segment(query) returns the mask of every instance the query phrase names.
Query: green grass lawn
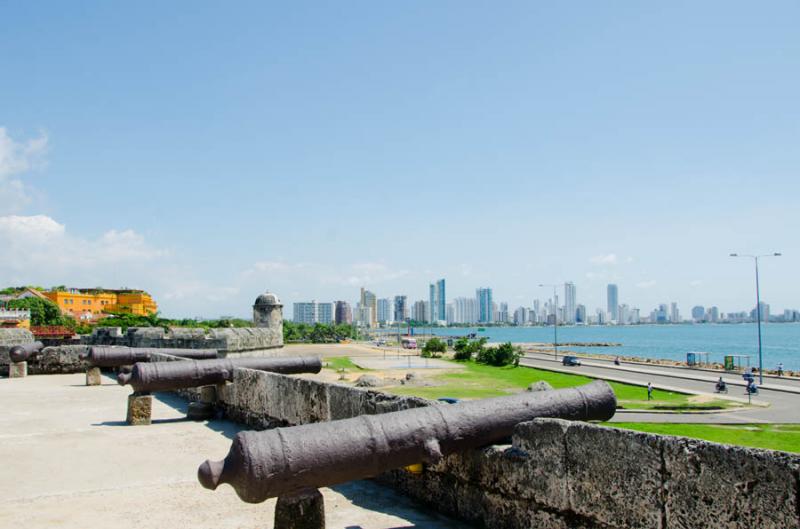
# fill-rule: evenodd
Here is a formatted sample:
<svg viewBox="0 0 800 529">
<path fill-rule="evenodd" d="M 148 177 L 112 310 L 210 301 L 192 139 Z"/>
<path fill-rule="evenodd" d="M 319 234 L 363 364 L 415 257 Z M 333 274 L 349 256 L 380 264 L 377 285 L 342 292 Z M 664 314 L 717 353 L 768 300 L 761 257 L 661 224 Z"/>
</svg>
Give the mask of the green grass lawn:
<svg viewBox="0 0 800 529">
<path fill-rule="evenodd" d="M 451 397 L 472 399 L 506 395 L 525 388 L 533 382 L 544 380 L 556 389 L 576 386 L 590 382 L 594 379 L 580 375 L 567 374 L 523 367 L 496 367 L 470 362 L 454 362 L 454 364 L 463 365 L 465 369 L 461 372 L 444 373 L 430 377 L 440 385 L 426 387 L 409 385 L 385 388 L 386 392 L 403 395 L 410 395 L 433 399 L 441 397 Z M 662 406 L 675 407 L 681 409 L 700 409 L 712 407 L 728 407 L 732 404 L 728 401 L 718 400 L 701 404 L 692 404 L 689 400 L 690 395 L 654 389 L 652 401 L 648 401 L 646 388 L 622 383 L 609 382 L 617 396 L 619 404 L 626 408 L 649 409 Z"/>
<path fill-rule="evenodd" d="M 719 443 L 800 453 L 800 424 L 767 424 L 725 425 L 695 424 L 648 423 L 606 423 L 606 425 L 619 428 L 659 434 L 690 437 Z"/>
<path fill-rule="evenodd" d="M 370 371 L 367 369 L 363 369 L 354 364 L 349 357 L 345 356 L 339 357 L 331 357 L 323 359 L 323 365 L 327 364 L 328 368 L 336 370 L 341 369 L 346 369 L 354 371 Z"/>
</svg>

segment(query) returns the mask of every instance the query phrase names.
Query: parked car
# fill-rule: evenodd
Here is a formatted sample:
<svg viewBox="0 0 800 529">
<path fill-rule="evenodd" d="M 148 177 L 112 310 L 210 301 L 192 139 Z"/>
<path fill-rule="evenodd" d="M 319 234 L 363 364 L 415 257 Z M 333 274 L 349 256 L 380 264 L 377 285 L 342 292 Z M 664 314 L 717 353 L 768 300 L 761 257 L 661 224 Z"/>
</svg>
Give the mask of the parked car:
<svg viewBox="0 0 800 529">
<path fill-rule="evenodd" d="M 564 356 L 562 360 L 562 364 L 565 366 L 580 366 L 581 364 L 580 360 L 577 357 L 573 356 Z"/>
<path fill-rule="evenodd" d="M 450 404 L 454 404 L 459 403 L 460 399 L 452 397 L 441 397 L 437 399 L 438 401 L 445 402 Z"/>
</svg>

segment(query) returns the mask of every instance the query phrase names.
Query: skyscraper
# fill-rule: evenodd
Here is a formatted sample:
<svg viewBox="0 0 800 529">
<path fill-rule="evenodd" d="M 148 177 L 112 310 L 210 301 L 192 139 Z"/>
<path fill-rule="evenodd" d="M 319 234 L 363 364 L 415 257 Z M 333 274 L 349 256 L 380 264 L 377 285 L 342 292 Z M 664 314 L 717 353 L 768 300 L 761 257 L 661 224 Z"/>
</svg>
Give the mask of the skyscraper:
<svg viewBox="0 0 800 529">
<path fill-rule="evenodd" d="M 575 323 L 576 319 L 576 285 L 572 282 L 567 282 L 564 286 L 565 293 L 564 298 L 565 298 L 564 313 L 564 323 L 571 324 Z"/>
<path fill-rule="evenodd" d="M 446 303 L 445 280 L 441 279 L 429 285 L 429 303 L 431 312 L 430 317 L 430 322 L 446 321 L 447 317 L 446 312 Z"/>
<path fill-rule="evenodd" d="M 350 305 L 345 301 L 336 301 L 335 306 L 335 320 L 336 324 L 352 324 L 352 311 Z"/>
<path fill-rule="evenodd" d="M 491 323 L 493 320 L 493 308 L 492 289 L 481 287 L 476 290 L 476 298 L 478 309 L 478 321 L 482 323 Z"/>
<path fill-rule="evenodd" d="M 413 304 L 411 319 L 417 322 L 427 322 L 428 314 L 428 303 L 421 300 L 417 301 Z"/>
<path fill-rule="evenodd" d="M 403 295 L 397 295 L 394 299 L 394 322 L 403 322 L 409 320 L 409 309 L 408 305 L 407 296 Z"/>
<path fill-rule="evenodd" d="M 369 327 L 375 327 L 377 323 L 377 299 L 374 293 L 361 287 L 359 314 L 361 315 L 360 320 Z"/>
<path fill-rule="evenodd" d="M 454 323 L 476 323 L 478 319 L 477 301 L 476 298 L 470 298 L 461 297 L 453 299 L 454 313 Z"/>
<path fill-rule="evenodd" d="M 670 313 L 670 322 L 673 323 L 680 323 L 681 320 L 679 310 L 676 302 L 672 302 L 671 304 Z"/>
<path fill-rule="evenodd" d="M 314 324 L 316 323 L 329 324 L 334 321 L 334 314 L 333 303 L 318 303 L 315 299 L 310 302 L 296 302 L 293 306 L 293 321 L 297 323 Z"/>
<path fill-rule="evenodd" d="M 607 289 L 607 310 L 609 317 L 611 321 L 616 322 L 619 320 L 619 309 L 618 288 L 616 284 L 608 284 Z"/>
<path fill-rule="evenodd" d="M 393 307 L 392 300 L 388 298 L 382 298 L 377 300 L 377 322 L 383 324 L 392 322 Z"/>
</svg>

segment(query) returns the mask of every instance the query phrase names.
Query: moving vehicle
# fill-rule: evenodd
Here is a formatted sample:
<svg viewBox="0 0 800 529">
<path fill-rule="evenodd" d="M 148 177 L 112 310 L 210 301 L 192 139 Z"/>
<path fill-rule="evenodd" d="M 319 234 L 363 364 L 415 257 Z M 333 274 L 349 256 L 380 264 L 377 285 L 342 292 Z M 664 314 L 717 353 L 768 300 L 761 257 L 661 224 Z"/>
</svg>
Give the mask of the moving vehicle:
<svg viewBox="0 0 800 529">
<path fill-rule="evenodd" d="M 563 357 L 562 362 L 563 366 L 580 366 L 581 364 L 580 360 L 576 357 L 574 356 L 568 355 Z"/>
</svg>

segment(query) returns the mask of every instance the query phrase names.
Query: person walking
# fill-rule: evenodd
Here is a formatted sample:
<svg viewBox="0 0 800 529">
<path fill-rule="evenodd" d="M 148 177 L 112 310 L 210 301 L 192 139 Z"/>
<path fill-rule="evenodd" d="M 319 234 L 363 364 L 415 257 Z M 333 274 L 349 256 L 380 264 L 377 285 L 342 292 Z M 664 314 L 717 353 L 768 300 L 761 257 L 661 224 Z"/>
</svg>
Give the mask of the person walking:
<svg viewBox="0 0 800 529">
<path fill-rule="evenodd" d="M 652 398 L 653 386 L 651 382 L 648 382 L 647 389 L 647 391 L 648 401 L 652 400 Z"/>
<path fill-rule="evenodd" d="M 777 374 L 779 377 L 783 376 L 783 364 L 782 362 L 778 364 L 777 369 Z"/>
</svg>

